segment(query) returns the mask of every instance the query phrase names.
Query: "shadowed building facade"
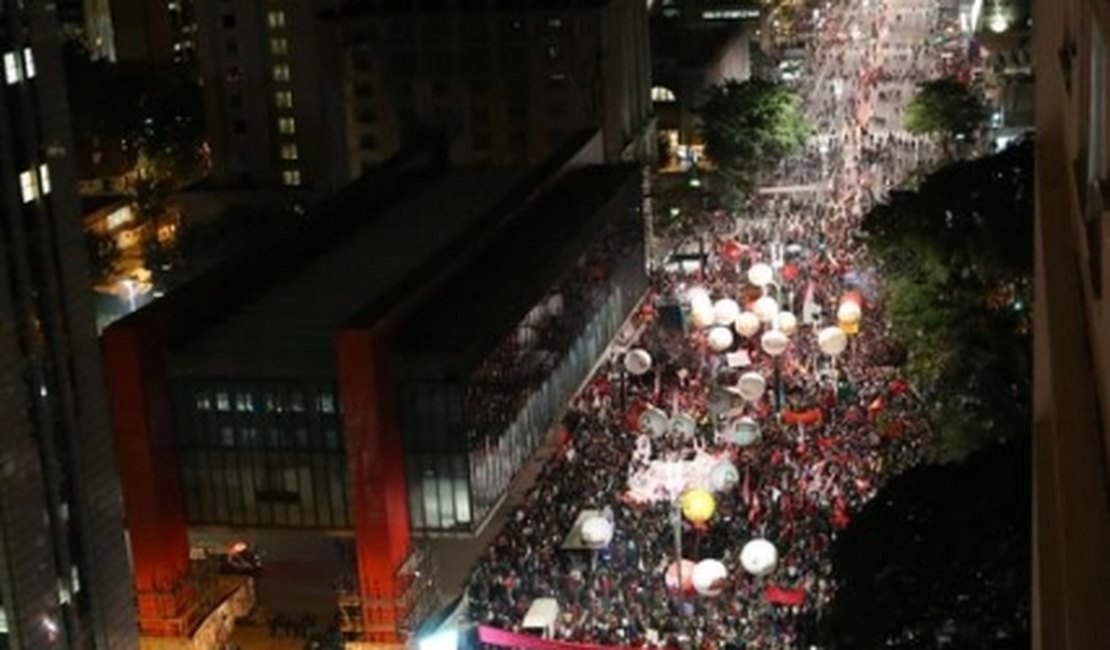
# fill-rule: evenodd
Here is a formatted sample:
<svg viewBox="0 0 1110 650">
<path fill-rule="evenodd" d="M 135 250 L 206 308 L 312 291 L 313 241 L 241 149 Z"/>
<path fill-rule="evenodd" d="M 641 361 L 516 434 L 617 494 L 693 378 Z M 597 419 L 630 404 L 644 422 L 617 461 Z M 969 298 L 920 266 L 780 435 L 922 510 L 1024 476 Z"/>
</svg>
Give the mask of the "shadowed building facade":
<svg viewBox="0 0 1110 650">
<path fill-rule="evenodd" d="M 1108 468 L 1110 444 L 1110 262 L 1106 251 L 1110 238 L 1110 121 L 1108 117 L 1110 6 L 1091 0 L 1064 0 L 1034 3 L 1036 102 L 1036 274 L 1034 314 L 1034 523 L 1033 647 L 1045 650 L 1091 650 L 1107 647 L 1106 615 L 1110 608 L 1110 478 Z"/>
<path fill-rule="evenodd" d="M 450 171 L 436 163 L 394 161 L 320 205 L 296 240 L 267 247 L 263 254 L 220 269 L 109 328 L 104 339 L 117 436 L 125 455 L 152 461 L 127 465 L 124 480 L 143 627 L 151 634 L 179 634 L 189 626 L 188 530 L 276 528 L 352 536 L 357 564 L 353 589 L 339 598 L 348 639 L 396 644 L 412 631 L 435 602 L 434 575 L 411 532 L 476 531 L 611 336 L 645 289 L 639 167 L 602 165 L 602 139 L 580 136 L 540 167 Z M 498 408 L 476 409 L 474 400 L 493 397 L 490 373 L 493 367 L 520 374 L 519 391 Z M 527 332 L 556 332 L 559 337 L 529 340 Z M 612 254 L 622 261 L 617 269 L 600 264 Z M 563 312 L 547 307 L 561 301 Z"/>
<path fill-rule="evenodd" d="M 85 244 L 81 227 L 58 21 L 52 3 L 0 1 L 0 57 L 4 62 L 0 97 L 0 516 L 0 647 L 21 650 L 84 649 L 135 650 L 138 646 L 119 486 L 109 427 L 93 315 Z"/>
</svg>

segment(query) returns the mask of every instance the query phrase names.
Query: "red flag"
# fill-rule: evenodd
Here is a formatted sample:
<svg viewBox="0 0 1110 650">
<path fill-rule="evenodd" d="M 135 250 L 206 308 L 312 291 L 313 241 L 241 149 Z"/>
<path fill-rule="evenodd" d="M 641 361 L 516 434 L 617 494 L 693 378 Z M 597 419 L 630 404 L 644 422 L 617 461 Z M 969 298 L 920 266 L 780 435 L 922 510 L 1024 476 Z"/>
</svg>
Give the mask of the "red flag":
<svg viewBox="0 0 1110 650">
<path fill-rule="evenodd" d="M 793 606 L 799 606 L 804 604 L 806 596 L 806 590 L 802 588 L 793 589 L 783 588 L 776 585 L 769 585 L 766 589 L 764 595 L 766 601 L 774 605 Z"/>
</svg>

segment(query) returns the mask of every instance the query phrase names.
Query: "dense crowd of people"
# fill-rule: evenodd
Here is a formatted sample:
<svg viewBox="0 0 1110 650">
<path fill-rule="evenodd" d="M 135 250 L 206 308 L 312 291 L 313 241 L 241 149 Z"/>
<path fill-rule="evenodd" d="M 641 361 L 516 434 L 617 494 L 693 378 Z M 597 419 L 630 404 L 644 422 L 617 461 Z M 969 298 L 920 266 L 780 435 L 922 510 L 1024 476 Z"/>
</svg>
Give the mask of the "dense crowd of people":
<svg viewBox="0 0 1110 650">
<path fill-rule="evenodd" d="M 829 48 L 814 47 L 810 55 L 820 78 L 838 77 L 844 86 L 806 103 L 812 119 L 834 133 L 764 179 L 767 185 L 787 185 L 828 175 L 832 189 L 822 193 L 754 195 L 738 232 L 718 244 L 694 275 L 656 271 L 645 306 L 631 323 L 653 361 L 650 372 L 635 377 L 624 371 L 623 350 L 616 350 L 571 404 L 561 449 L 545 467 L 531 492 L 479 564 L 468 588 L 471 619 L 477 623 L 516 631 L 534 598 L 555 597 L 560 607 L 555 638 L 605 645 L 687 648 L 798 648 L 808 638 L 809 628 L 836 592 L 827 548 L 889 477 L 918 462 L 929 452 L 931 438 L 918 397 L 900 373 L 903 353 L 887 336 L 880 285 L 857 227 L 862 212 L 917 165 L 935 153 L 931 145 L 892 129 L 871 128 L 874 115 L 897 116 L 914 83 L 934 73 L 935 46 L 896 36 L 904 20 L 935 20 L 935 15 L 897 0 L 872 1 L 867 12 L 848 2 L 830 19 Z M 727 456 L 743 475 L 734 487 L 716 493 L 716 513 L 705 525 L 682 524 L 684 558 L 721 560 L 731 572 L 724 592 L 711 597 L 669 589 L 663 575 L 675 556 L 672 502 L 628 498 L 641 411 L 650 407 L 692 414 L 700 425 L 694 441 L 667 434 L 651 440 L 654 457 L 688 457 L 697 449 Z M 707 330 L 657 317 L 663 305 L 682 304 L 688 314 L 690 289 L 706 289 L 714 299 L 731 298 L 748 305 L 763 291 L 747 283 L 747 270 L 758 261 L 776 266 L 775 294 L 782 309 L 798 315 L 799 325 L 785 354 L 777 360 L 761 350 L 758 337 L 736 336 L 731 351 L 745 351 L 749 365 L 736 368 L 708 344 Z M 844 293 L 853 292 L 863 304 L 863 320 L 848 349 L 834 359 L 818 350 L 816 328 L 832 325 Z M 595 553 L 563 550 L 563 542 L 583 510 L 603 510 L 616 526 L 612 542 Z M 769 539 L 779 551 L 778 567 L 766 577 L 746 575 L 738 558 L 745 541 Z M 754 444 L 738 446 L 715 435 L 739 410 L 757 421 L 762 435 Z M 726 389 L 751 369 L 767 378 L 768 389 L 756 404 L 745 405 Z M 833 46 L 850 29 L 874 37 L 863 53 L 844 59 Z M 787 414 L 816 411 L 821 417 L 799 424 Z"/>
</svg>

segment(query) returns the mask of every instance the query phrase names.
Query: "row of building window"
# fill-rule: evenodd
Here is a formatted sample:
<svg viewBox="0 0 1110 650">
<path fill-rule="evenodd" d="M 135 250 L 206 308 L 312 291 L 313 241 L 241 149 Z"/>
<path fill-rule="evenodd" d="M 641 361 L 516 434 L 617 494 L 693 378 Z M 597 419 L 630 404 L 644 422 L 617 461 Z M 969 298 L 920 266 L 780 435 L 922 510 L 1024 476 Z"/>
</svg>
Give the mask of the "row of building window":
<svg viewBox="0 0 1110 650">
<path fill-rule="evenodd" d="M 257 411 L 272 412 L 305 412 L 310 409 L 315 412 L 329 414 L 336 413 L 337 409 L 334 393 L 326 392 L 316 393 L 310 404 L 302 392 L 292 392 L 287 395 L 271 392 L 266 392 L 260 395 L 248 392 L 233 393 L 226 391 L 196 391 L 194 398 L 195 409 L 199 411 L 224 411 L 253 412 Z"/>
<path fill-rule="evenodd" d="M 38 166 L 38 170 L 37 175 L 34 170 L 26 170 L 20 173 L 20 177 L 21 195 L 23 203 L 30 203 L 40 197 L 48 195 L 51 191 L 51 182 L 49 168 L 45 163 Z"/>
<path fill-rule="evenodd" d="M 9 51 L 4 54 L 4 73 L 7 85 L 14 85 L 24 80 L 34 78 L 36 74 L 36 68 L 33 53 L 30 48 L 24 48 L 21 53 L 17 51 Z"/>
<path fill-rule="evenodd" d="M 275 59 L 272 70 L 273 81 L 282 84 L 291 83 L 292 73 L 289 63 L 278 59 L 289 55 L 289 41 L 281 32 L 287 25 L 285 11 L 273 10 L 267 13 L 267 25 L 271 31 L 270 44 L 270 53 Z M 295 142 L 296 128 L 295 120 L 292 116 L 279 114 L 277 121 L 278 132 L 282 136 L 289 136 L 279 144 L 279 153 L 281 161 L 287 165 L 299 159 L 299 152 Z M 275 91 L 274 101 L 278 112 L 292 111 L 294 107 L 293 94 L 291 90 L 283 88 Z M 300 186 L 302 182 L 301 171 L 295 167 L 287 167 L 281 171 L 282 184 L 288 186 Z"/>
</svg>

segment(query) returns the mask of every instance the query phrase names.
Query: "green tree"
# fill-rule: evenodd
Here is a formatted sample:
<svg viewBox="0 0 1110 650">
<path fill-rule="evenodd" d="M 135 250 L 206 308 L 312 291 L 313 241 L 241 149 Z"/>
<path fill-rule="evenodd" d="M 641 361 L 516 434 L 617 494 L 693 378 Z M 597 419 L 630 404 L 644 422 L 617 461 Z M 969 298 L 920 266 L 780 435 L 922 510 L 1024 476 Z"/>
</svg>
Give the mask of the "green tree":
<svg viewBox="0 0 1110 650">
<path fill-rule="evenodd" d="M 750 188 L 758 172 L 797 152 L 804 143 L 809 131 L 800 111 L 796 96 L 782 84 L 758 78 L 742 81 L 733 80 L 710 88 L 708 99 L 699 111 L 708 156 L 727 180 L 744 189 Z"/>
<path fill-rule="evenodd" d="M 832 555 L 838 590 L 828 614 L 823 618 L 821 646 L 835 650 L 863 648 L 898 648 L 905 649 L 964 648 L 1014 650 L 1029 647 L 1030 577 L 1030 439 L 1026 422 L 1025 434 L 975 454 L 962 463 L 919 466 L 890 481 L 833 544 Z"/>
<path fill-rule="evenodd" d="M 939 135 L 949 143 L 961 137 L 971 138 L 984 126 L 989 115 L 988 110 L 979 94 L 965 84 L 951 77 L 946 77 L 921 83 L 906 110 L 905 127 L 911 133 L 919 135 Z"/>
<path fill-rule="evenodd" d="M 1029 378 L 1031 370 L 1030 303 L 1032 296 L 1033 159 L 1030 141 L 978 160 L 958 162 L 929 175 L 916 191 L 898 192 L 866 216 L 863 224 L 870 248 L 885 277 L 886 311 L 895 335 L 909 350 L 908 370 L 931 405 L 931 416 L 940 434 L 939 459 L 960 459 L 975 449 L 1021 430 L 1030 416 Z"/>
</svg>

